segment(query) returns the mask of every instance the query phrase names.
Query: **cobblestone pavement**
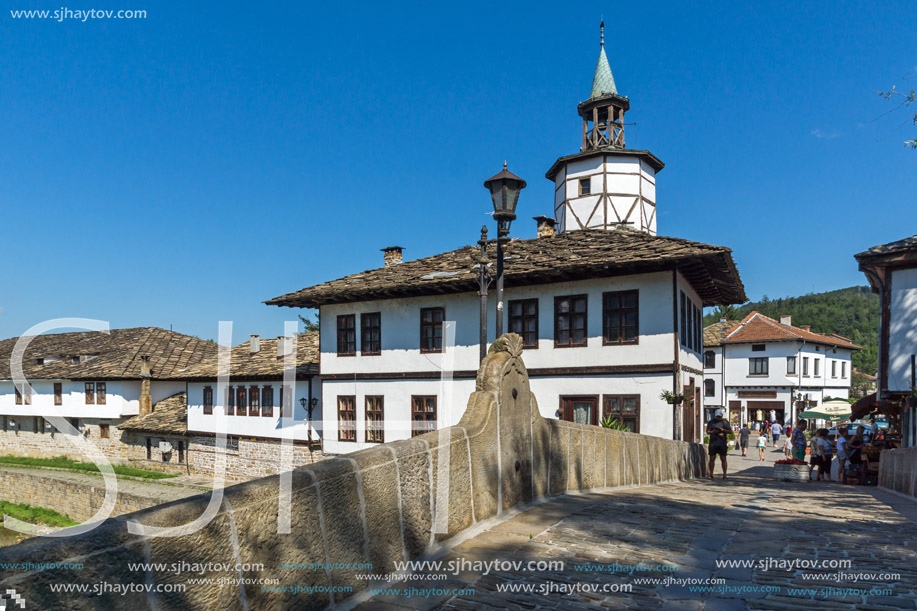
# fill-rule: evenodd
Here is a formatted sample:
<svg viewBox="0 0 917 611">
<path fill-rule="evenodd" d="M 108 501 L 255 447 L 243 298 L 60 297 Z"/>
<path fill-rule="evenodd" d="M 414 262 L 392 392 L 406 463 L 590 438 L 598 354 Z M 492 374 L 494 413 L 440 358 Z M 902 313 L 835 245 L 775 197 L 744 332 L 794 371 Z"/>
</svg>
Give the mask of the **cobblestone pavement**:
<svg viewBox="0 0 917 611">
<path fill-rule="evenodd" d="M 533 507 L 464 541 L 440 558 L 444 561 L 564 561 L 564 570 L 494 570 L 483 576 L 479 570 L 464 569 L 442 581 L 426 573 L 392 586 L 412 591 L 382 594 L 358 605 L 356 609 L 576 609 L 593 608 L 686 609 L 916 609 L 917 595 L 917 503 L 871 488 L 819 482 L 785 483 L 771 479 L 772 463 L 783 455 L 769 446 L 763 464 L 753 448 L 745 459 L 731 451 L 729 479 L 701 480 L 564 497 Z M 846 569 L 787 567 L 787 561 L 826 561 L 850 561 Z M 677 565 L 677 572 L 635 571 L 613 567 L 617 565 Z M 679 579 L 717 579 L 719 583 L 694 586 L 660 582 L 668 576 Z M 750 566 L 717 567 L 717 561 L 752 561 Z"/>
</svg>

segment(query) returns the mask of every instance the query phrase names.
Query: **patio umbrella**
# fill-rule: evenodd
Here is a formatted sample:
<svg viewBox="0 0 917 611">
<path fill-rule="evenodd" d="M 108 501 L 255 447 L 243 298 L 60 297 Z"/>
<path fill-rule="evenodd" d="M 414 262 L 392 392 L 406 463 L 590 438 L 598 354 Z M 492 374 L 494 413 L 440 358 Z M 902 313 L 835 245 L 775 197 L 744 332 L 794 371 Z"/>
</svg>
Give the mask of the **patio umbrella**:
<svg viewBox="0 0 917 611">
<path fill-rule="evenodd" d="M 849 419 L 852 413 L 852 407 L 849 402 L 842 400 L 832 400 L 804 412 L 799 416 L 803 418 L 821 420 L 836 422 Z"/>
</svg>

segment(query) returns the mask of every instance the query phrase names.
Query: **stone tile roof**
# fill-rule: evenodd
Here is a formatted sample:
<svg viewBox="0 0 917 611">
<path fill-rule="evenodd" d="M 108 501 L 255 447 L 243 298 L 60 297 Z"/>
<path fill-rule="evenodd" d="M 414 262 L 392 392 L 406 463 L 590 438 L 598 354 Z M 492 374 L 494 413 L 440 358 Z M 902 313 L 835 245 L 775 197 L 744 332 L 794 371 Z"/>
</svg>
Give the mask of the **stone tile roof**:
<svg viewBox="0 0 917 611">
<path fill-rule="evenodd" d="M 284 371 L 284 357 L 277 357 L 277 339 L 261 339 L 259 352 L 251 353 L 249 341 L 233 347 L 230 353 L 230 378 L 235 379 L 282 379 Z M 319 353 L 319 332 L 307 332 L 297 336 L 297 347 L 296 370 L 297 380 L 318 373 Z M 214 356 L 182 372 L 182 378 L 190 380 L 215 380 L 218 373 L 218 356 Z"/>
<path fill-rule="evenodd" d="M 50 334 L 34 336 L 23 357 L 23 372 L 28 379 L 140 379 L 141 356 L 149 355 L 152 379 L 175 378 L 177 373 L 217 354 L 217 344 L 156 327 L 139 328 L 113 329 L 107 333 L 99 331 Z M 11 379 L 10 359 L 18 337 L 0 341 L 0 379 Z"/>
<path fill-rule="evenodd" d="M 710 347 L 715 347 L 720 346 L 724 337 L 734 328 L 739 324 L 739 321 L 731 320 L 733 321 L 719 321 L 704 328 L 703 337 L 703 345 L 705 348 Z"/>
<path fill-rule="evenodd" d="M 164 434 L 187 434 L 187 393 L 182 391 L 166 398 L 153 405 L 153 411 L 149 414 L 134 416 L 117 426 L 123 431 L 142 432 Z"/>
<path fill-rule="evenodd" d="M 790 341 L 804 340 L 808 342 L 846 348 L 854 350 L 861 350 L 860 346 L 854 344 L 847 338 L 834 334 L 820 334 L 801 328 L 789 325 L 785 325 L 756 311 L 752 311 L 733 329 L 720 341 L 724 344 L 775 341 Z"/>
<path fill-rule="evenodd" d="M 917 235 L 886 244 L 875 246 L 866 251 L 854 255 L 857 260 L 866 260 L 876 257 L 882 257 L 896 253 L 913 252 L 917 252 Z"/>
<path fill-rule="evenodd" d="M 578 230 L 547 237 L 514 240 L 506 247 L 505 282 L 507 287 L 521 286 L 673 269 L 677 267 L 692 284 L 707 306 L 743 303 L 747 300 L 742 282 L 732 258 L 730 249 L 676 238 L 649 235 L 633 231 Z M 416 260 L 362 272 L 299 290 L 267 301 L 269 305 L 303 308 L 315 308 L 323 305 L 412 296 L 478 291 L 477 270 L 473 269 L 479 253 L 479 247 L 466 246 L 460 249 Z M 492 242 L 488 247 L 488 255 L 494 262 L 496 247 Z"/>
</svg>

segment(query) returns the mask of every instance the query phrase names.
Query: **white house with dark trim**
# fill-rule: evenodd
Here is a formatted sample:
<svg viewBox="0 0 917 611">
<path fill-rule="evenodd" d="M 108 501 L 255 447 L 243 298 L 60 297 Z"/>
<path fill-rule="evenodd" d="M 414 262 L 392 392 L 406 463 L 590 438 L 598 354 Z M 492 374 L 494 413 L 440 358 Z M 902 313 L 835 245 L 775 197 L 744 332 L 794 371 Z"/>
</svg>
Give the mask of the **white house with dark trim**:
<svg viewBox="0 0 917 611">
<path fill-rule="evenodd" d="M 861 270 L 867 277 L 872 288 L 880 297 L 878 393 L 871 395 L 854 409 L 855 414 L 865 415 L 877 407 L 900 421 L 904 445 L 911 447 L 917 446 L 917 410 L 914 406 L 914 390 L 917 386 L 917 235 L 897 241 L 873 247 L 855 256 Z M 911 406 L 906 402 L 910 396 Z"/>
<path fill-rule="evenodd" d="M 779 423 L 794 421 L 799 414 L 830 399 L 845 399 L 849 397 L 852 375 L 852 352 L 861 348 L 840 335 L 815 333 L 807 326 L 795 327 L 788 315 L 777 321 L 755 311 L 750 313 L 741 321 L 721 321 L 704 329 L 704 397 L 705 417 L 710 418 L 715 408 L 725 408 L 732 424 L 770 419 L 771 410 Z"/>
<path fill-rule="evenodd" d="M 702 307 L 745 302 L 745 292 L 728 248 L 656 235 L 655 177 L 664 165 L 649 152 L 625 149 L 623 117 L 630 101 L 618 94 L 602 48 L 589 100 L 577 106 L 583 125 L 581 152 L 556 160 L 546 176 L 556 184 L 555 220 L 539 216 L 538 238 L 513 241 L 506 246 L 504 329 L 521 334 L 532 388 L 544 416 L 597 425 L 604 414 L 612 414 L 633 431 L 669 438 L 700 439 Z M 479 359 L 478 247 L 466 247 L 412 261 L 401 261 L 401 247 L 386 248 L 385 266 L 313 286 L 269 300 L 269 305 L 319 309 L 324 451 L 344 453 L 457 423 L 472 390 Z M 491 289 L 487 338 L 494 341 L 496 310 Z M 669 405 L 659 397 L 664 392 L 686 396 L 683 404 Z M 495 243 L 486 245 L 489 260 L 495 260 Z"/>
<path fill-rule="evenodd" d="M 74 428 L 113 457 L 126 456 L 119 425 L 129 418 L 151 412 L 155 404 L 185 389 L 185 383 L 177 373 L 217 354 L 216 344 L 178 333 L 153 327 L 38 335 L 31 338 L 22 359 L 23 373 L 29 384 L 19 387 L 13 382 L 12 360 L 18 337 L 0 341 L 0 453 L 40 456 L 80 455 L 75 445 L 67 440 L 67 436 L 52 427 L 45 416 L 58 415 L 67 419 Z"/>
</svg>

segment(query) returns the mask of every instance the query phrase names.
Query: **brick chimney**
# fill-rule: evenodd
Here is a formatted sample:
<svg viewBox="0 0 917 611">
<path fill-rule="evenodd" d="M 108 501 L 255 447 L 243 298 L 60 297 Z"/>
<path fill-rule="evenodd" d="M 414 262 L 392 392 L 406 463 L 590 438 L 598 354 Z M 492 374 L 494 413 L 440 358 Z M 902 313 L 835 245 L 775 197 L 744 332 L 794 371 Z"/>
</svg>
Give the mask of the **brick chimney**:
<svg viewBox="0 0 917 611">
<path fill-rule="evenodd" d="M 384 254 L 384 263 L 386 267 L 399 264 L 403 262 L 403 257 L 402 255 L 404 248 L 399 246 L 390 246 L 385 248 L 381 249 Z"/>
<path fill-rule="evenodd" d="M 812 327 L 808 325 L 805 325 L 798 327 L 804 331 L 809 332 L 810 332 L 811 328 Z"/>
<path fill-rule="evenodd" d="M 542 215 L 540 216 L 533 217 L 537 224 L 537 238 L 550 237 L 554 237 L 556 234 L 555 224 L 556 226 L 556 219 Z"/>
<path fill-rule="evenodd" d="M 152 403 L 150 391 L 151 378 L 150 355 L 141 355 L 141 369 L 140 373 L 141 381 L 141 391 L 139 401 L 139 415 L 144 415 L 152 413 Z"/>
<path fill-rule="evenodd" d="M 780 323 L 783 325 L 788 326 L 792 326 L 792 319 L 791 315 L 784 315 L 780 317 Z"/>
<path fill-rule="evenodd" d="M 260 350 L 260 335 L 256 334 L 252 334 L 250 337 L 250 354 L 258 353 Z"/>
</svg>

